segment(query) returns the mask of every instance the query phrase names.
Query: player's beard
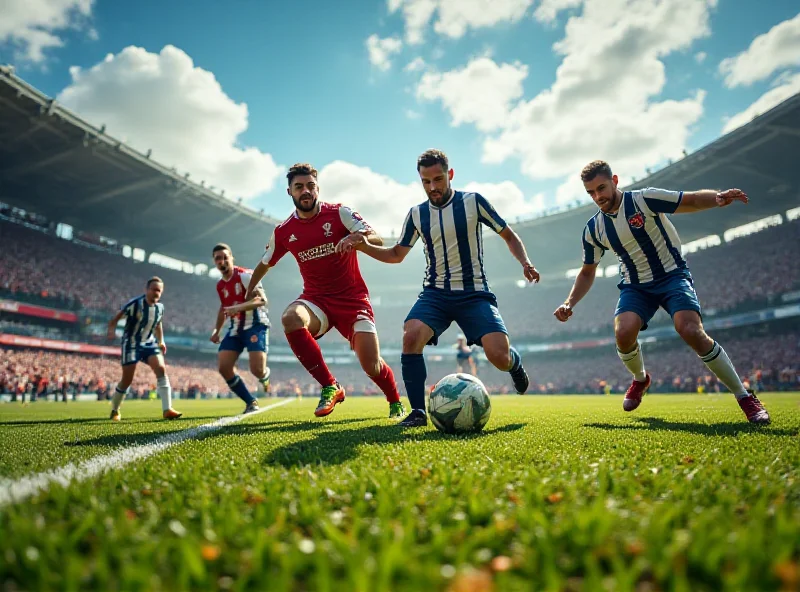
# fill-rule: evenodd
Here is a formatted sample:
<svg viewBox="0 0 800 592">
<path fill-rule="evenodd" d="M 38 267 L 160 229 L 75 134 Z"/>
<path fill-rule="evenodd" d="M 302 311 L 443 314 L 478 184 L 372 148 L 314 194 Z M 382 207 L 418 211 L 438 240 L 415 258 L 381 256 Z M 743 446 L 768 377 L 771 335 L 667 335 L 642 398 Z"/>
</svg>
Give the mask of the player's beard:
<svg viewBox="0 0 800 592">
<path fill-rule="evenodd" d="M 307 196 L 302 196 L 298 199 L 293 198 L 293 202 L 297 209 L 303 212 L 310 212 L 314 210 L 317 204 L 318 199 L 312 196 L 312 200 L 310 206 L 306 206 L 302 205 L 302 200 Z"/>
<path fill-rule="evenodd" d="M 448 185 L 443 194 L 432 197 L 430 193 L 428 194 L 428 198 L 431 204 L 436 207 L 440 207 L 450 198 L 451 194 L 451 187 Z"/>
</svg>

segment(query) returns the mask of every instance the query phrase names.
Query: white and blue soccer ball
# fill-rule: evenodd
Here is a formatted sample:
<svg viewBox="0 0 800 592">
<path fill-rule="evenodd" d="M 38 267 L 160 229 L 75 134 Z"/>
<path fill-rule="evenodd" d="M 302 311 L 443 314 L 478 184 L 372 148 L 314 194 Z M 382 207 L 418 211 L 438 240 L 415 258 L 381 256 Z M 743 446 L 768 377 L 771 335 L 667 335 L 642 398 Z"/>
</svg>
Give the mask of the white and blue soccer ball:
<svg viewBox="0 0 800 592">
<path fill-rule="evenodd" d="M 439 431 L 450 434 L 476 432 L 481 431 L 488 421 L 491 414 L 491 402 L 487 391 L 484 385 L 477 377 L 463 373 L 449 375 L 440 380 L 432 389 L 430 395 L 428 413 L 433 424 Z"/>
</svg>

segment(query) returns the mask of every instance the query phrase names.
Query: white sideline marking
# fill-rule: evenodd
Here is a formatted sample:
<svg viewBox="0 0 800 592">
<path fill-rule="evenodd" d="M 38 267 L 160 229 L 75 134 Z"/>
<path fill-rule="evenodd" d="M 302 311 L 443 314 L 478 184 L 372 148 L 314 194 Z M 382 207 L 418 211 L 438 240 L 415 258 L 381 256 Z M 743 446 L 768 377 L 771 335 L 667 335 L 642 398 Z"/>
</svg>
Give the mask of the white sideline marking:
<svg viewBox="0 0 800 592">
<path fill-rule="evenodd" d="M 163 436 L 148 444 L 120 449 L 112 453 L 96 457 L 77 464 L 71 463 L 63 467 L 38 473 L 15 480 L 7 479 L 0 479 L 0 507 L 10 503 L 16 503 L 47 489 L 51 483 L 57 483 L 65 487 L 71 483 L 85 480 L 163 451 L 183 441 L 213 432 L 242 420 L 292 402 L 295 398 L 289 398 L 283 401 L 269 405 L 249 414 L 223 417 L 212 422 Z"/>
</svg>

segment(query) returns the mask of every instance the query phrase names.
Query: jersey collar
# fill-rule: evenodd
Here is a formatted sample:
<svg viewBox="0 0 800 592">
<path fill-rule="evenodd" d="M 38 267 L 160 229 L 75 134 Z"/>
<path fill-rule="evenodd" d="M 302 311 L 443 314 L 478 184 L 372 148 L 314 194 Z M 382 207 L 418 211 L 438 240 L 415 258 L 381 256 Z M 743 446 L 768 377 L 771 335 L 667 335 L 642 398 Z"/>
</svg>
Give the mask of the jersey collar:
<svg viewBox="0 0 800 592">
<path fill-rule="evenodd" d="M 461 193 L 453 189 L 450 199 L 446 202 L 440 206 L 434 206 L 428 199 L 428 204 L 431 209 L 438 210 L 442 210 L 449 206 L 453 202 L 456 197 L 457 193 Z"/>
</svg>

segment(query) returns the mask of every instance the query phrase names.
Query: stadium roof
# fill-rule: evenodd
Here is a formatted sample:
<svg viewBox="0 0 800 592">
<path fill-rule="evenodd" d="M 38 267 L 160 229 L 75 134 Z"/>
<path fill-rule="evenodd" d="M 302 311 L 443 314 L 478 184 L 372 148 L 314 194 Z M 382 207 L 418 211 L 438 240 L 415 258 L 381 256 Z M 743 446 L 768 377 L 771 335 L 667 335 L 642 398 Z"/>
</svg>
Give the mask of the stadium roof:
<svg viewBox="0 0 800 592">
<path fill-rule="evenodd" d="M 0 68 L 0 200 L 89 232 L 109 237 L 128 245 L 196 263 L 208 259 L 209 244 L 224 239 L 237 253 L 259 253 L 277 221 L 217 194 L 140 153 L 83 120 L 13 74 L 13 67 Z M 726 230 L 793 207 L 800 203 L 800 184 L 794 170 L 796 155 L 800 153 L 800 93 L 742 127 L 628 188 L 652 186 L 677 189 L 738 186 L 752 197 L 751 204 L 678 217 L 676 224 L 684 242 Z M 578 238 L 584 223 L 597 209 L 589 205 L 513 225 L 524 239 L 534 261 L 553 276 L 579 264 L 580 251 Z M 509 258 L 502 241 L 486 240 L 487 259 L 503 262 Z M 503 265 L 491 277 L 503 276 Z M 518 271 L 511 261 L 507 270 Z"/>
<path fill-rule="evenodd" d="M 222 240 L 229 243 L 235 252 L 260 253 L 277 221 L 219 195 L 130 147 L 83 120 L 16 76 L 11 67 L 0 67 L 0 201 L 43 215 L 52 220 L 69 224 L 81 230 L 114 239 L 121 243 L 192 262 L 199 262 L 210 258 L 210 244 Z"/>
</svg>

